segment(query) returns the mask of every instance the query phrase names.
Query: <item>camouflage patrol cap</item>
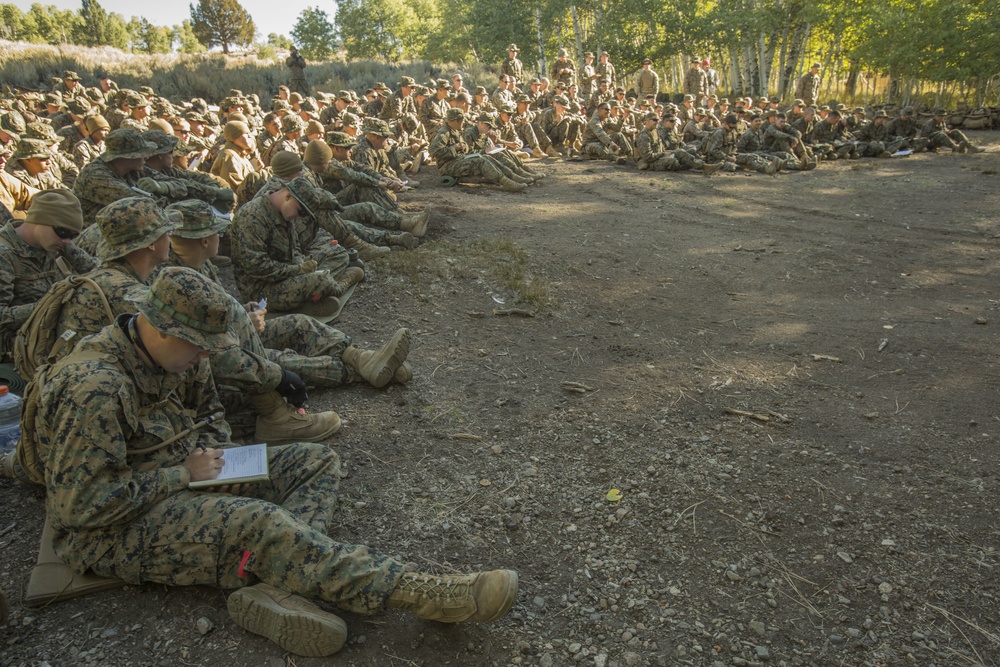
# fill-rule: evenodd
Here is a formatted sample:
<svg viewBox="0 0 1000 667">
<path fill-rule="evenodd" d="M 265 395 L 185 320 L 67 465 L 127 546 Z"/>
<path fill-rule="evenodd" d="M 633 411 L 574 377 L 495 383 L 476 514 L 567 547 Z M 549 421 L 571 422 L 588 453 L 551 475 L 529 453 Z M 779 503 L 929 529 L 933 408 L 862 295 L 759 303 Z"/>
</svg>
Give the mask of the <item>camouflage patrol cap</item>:
<svg viewBox="0 0 1000 667">
<path fill-rule="evenodd" d="M 448 81 L 444 79 L 437 79 L 435 82 L 436 89 L 451 89 Z"/>
<path fill-rule="evenodd" d="M 508 46 L 507 51 L 512 51 L 519 52 L 519 50 L 516 44 L 517 43 L 512 43 Z"/>
<path fill-rule="evenodd" d="M 304 129 L 305 123 L 300 116 L 293 114 L 289 114 L 281 118 L 281 132 L 284 134 L 289 134 L 302 131 Z"/>
<path fill-rule="evenodd" d="M 357 141 L 355 138 L 343 132 L 334 131 L 329 133 L 326 139 L 326 143 L 332 147 L 350 148 L 356 145 Z"/>
<path fill-rule="evenodd" d="M 61 95 L 57 93 L 50 93 L 45 95 L 44 102 L 46 106 L 55 106 L 62 107 L 63 103 Z"/>
<path fill-rule="evenodd" d="M 142 137 L 146 142 L 154 144 L 155 148 L 151 155 L 157 156 L 168 153 L 172 153 L 180 139 L 172 134 L 167 134 L 161 130 L 157 129 L 155 130 L 148 130 L 143 132 Z"/>
<path fill-rule="evenodd" d="M 204 201 L 192 199 L 171 204 L 164 210 L 169 214 L 176 212 L 181 215 L 181 226 L 173 231 L 173 236 L 188 239 L 198 239 L 207 238 L 223 231 L 230 225 L 231 221 L 216 214 L 212 206 Z"/>
<path fill-rule="evenodd" d="M 792 104 L 793 108 L 795 106 L 804 106 L 805 102 L 801 99 L 798 99 L 798 98 L 793 100 Z"/>
<path fill-rule="evenodd" d="M 488 95 L 488 93 L 485 87 L 481 86 L 477 86 L 474 91 L 474 95 L 478 96 L 483 95 Z"/>
<path fill-rule="evenodd" d="M 83 116 L 92 109 L 92 105 L 88 99 L 84 97 L 78 97 L 69 101 L 67 105 L 66 104 L 68 110 L 71 114 Z"/>
<path fill-rule="evenodd" d="M 110 162 L 117 158 L 128 159 L 146 158 L 155 155 L 156 145 L 146 141 L 138 130 L 127 128 L 119 128 L 109 133 L 105 140 L 105 152 L 98 157 L 105 162 Z"/>
<path fill-rule="evenodd" d="M 875 112 L 874 117 L 875 119 L 880 118 L 885 118 L 889 116 L 885 110 L 886 109 L 879 109 L 879 110 Z"/>
<path fill-rule="evenodd" d="M 695 100 L 694 96 L 690 94 L 685 94 L 683 98 L 684 103 L 685 102 L 694 102 Z"/>
<path fill-rule="evenodd" d="M 19 135 L 24 133 L 26 128 L 25 120 L 22 114 L 15 110 L 11 110 L 0 116 L 0 129 L 11 135 Z"/>
<path fill-rule="evenodd" d="M 60 142 L 61 138 L 50 124 L 38 121 L 27 124 L 25 130 L 22 134 L 24 138 L 37 139 L 45 141 L 50 143 L 55 142 Z"/>
<path fill-rule="evenodd" d="M 490 114 L 484 113 L 477 117 L 477 122 L 481 122 L 486 124 L 492 128 L 496 128 L 497 126 L 496 120 Z"/>
<path fill-rule="evenodd" d="M 935 116 L 943 116 L 947 114 L 947 113 L 946 109 L 942 108 L 935 108 L 932 113 Z"/>
<path fill-rule="evenodd" d="M 82 80 L 76 72 L 67 70 L 62 76 L 63 80 L 67 80 L 82 81 Z"/>
<path fill-rule="evenodd" d="M 503 104 L 499 107 L 498 112 L 508 114 L 512 114 L 516 113 L 515 107 L 509 104 Z"/>
<path fill-rule="evenodd" d="M 289 179 L 301 173 L 304 167 L 303 162 L 299 155 L 290 151 L 283 150 L 275 153 L 270 162 L 270 166 L 273 173 L 281 178 Z"/>
<path fill-rule="evenodd" d="M 566 96 L 562 95 L 556 95 L 553 99 L 553 104 L 558 104 L 561 106 L 569 106 L 569 100 Z"/>
<path fill-rule="evenodd" d="M 516 101 L 518 103 L 524 103 L 528 104 L 532 101 L 531 100 L 528 95 L 524 94 L 521 94 L 517 96 Z"/>
<path fill-rule="evenodd" d="M 24 138 L 18 141 L 12 157 L 17 160 L 23 160 L 35 158 L 52 158 L 53 154 L 49 148 L 49 144 L 44 141 L 37 139 Z"/>
<path fill-rule="evenodd" d="M 390 137 L 394 135 L 386 122 L 377 118 L 370 117 L 363 120 L 361 130 L 363 134 L 372 134 L 383 137 Z"/>
<path fill-rule="evenodd" d="M 358 127 L 361 121 L 359 116 L 349 112 L 347 112 L 342 115 L 341 122 L 342 126 L 349 127 Z"/>
<path fill-rule="evenodd" d="M 310 113 L 314 113 L 318 112 L 318 107 L 315 99 L 311 97 L 307 97 L 300 102 L 300 111 L 302 111 Z"/>
<path fill-rule="evenodd" d="M 615 109 L 620 108 L 622 107 L 621 103 L 617 100 L 610 100 L 606 103 L 609 109 Z"/>
<path fill-rule="evenodd" d="M 541 84 L 541 80 L 537 77 L 533 77 L 529 82 L 529 85 L 539 85 Z"/>
<path fill-rule="evenodd" d="M 336 96 L 336 99 L 345 100 L 343 101 L 352 102 L 354 99 L 353 94 L 347 90 L 339 90 Z"/>
<path fill-rule="evenodd" d="M 407 87 L 411 88 L 415 86 L 415 80 L 411 77 L 405 76 L 401 76 L 398 84 L 397 84 L 399 88 Z"/>
<path fill-rule="evenodd" d="M 702 107 L 697 107 L 693 112 L 694 115 L 699 115 L 703 116 L 707 114 L 706 109 Z"/>
<path fill-rule="evenodd" d="M 169 214 L 157 205 L 151 197 L 137 196 L 120 199 L 101 209 L 95 217 L 105 244 L 101 259 L 108 260 L 120 258 L 152 244 L 165 234 L 174 230 L 181 225 L 181 216 L 177 213 Z"/>
<path fill-rule="evenodd" d="M 271 109 L 272 112 L 284 111 L 289 112 L 292 110 L 290 105 L 287 101 L 279 99 L 272 100 Z"/>
<path fill-rule="evenodd" d="M 660 120 L 660 116 L 655 113 L 649 113 L 644 116 L 644 121 L 652 121 L 657 122 Z"/>
<path fill-rule="evenodd" d="M 446 116 L 446 121 L 451 121 L 464 120 L 465 116 L 463 111 L 458 108 L 452 108 L 447 111 Z"/>
<path fill-rule="evenodd" d="M 72 230 L 79 234 L 83 229 L 83 215 L 81 203 L 72 191 L 64 188 L 41 191 L 34 196 L 25 217 L 25 222 Z"/>
<path fill-rule="evenodd" d="M 900 112 L 901 116 L 909 117 L 914 115 L 915 111 L 913 107 L 909 106 L 903 108 Z"/>
<path fill-rule="evenodd" d="M 192 110 L 185 112 L 184 119 L 190 123 L 194 123 L 207 124 L 207 119 L 200 113 L 194 110 Z"/>
<path fill-rule="evenodd" d="M 183 340 L 203 350 L 217 350 L 233 347 L 239 343 L 229 332 L 230 298 L 223 288 L 213 280 L 192 269 L 185 267 L 169 267 L 160 271 L 149 290 L 134 301 L 139 311 L 159 333 Z"/>
</svg>

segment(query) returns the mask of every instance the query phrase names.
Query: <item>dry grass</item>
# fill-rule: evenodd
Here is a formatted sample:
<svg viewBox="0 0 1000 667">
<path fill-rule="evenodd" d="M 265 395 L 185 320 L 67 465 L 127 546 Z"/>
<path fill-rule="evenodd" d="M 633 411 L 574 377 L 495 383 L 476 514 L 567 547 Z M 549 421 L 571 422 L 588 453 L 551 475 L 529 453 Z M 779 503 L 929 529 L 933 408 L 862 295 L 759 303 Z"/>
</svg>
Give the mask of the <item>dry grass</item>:
<svg viewBox="0 0 1000 667">
<path fill-rule="evenodd" d="M 267 99 L 275 94 L 279 85 L 288 83 L 288 73 L 281 56 L 264 59 L 252 54 L 226 57 L 220 53 L 190 55 L 176 54 L 150 55 L 129 54 L 110 47 L 93 48 L 70 45 L 53 46 L 0 41 L 0 81 L 15 88 L 33 90 L 48 90 L 52 77 L 59 77 L 67 68 L 82 75 L 85 85 L 97 85 L 96 71 L 107 71 L 120 86 L 135 89 L 148 84 L 160 94 L 173 100 L 201 97 L 212 103 L 218 102 L 232 88 Z M 379 81 L 395 88 L 401 75 L 409 75 L 421 83 L 436 78 L 448 78 L 459 68 L 463 73 L 467 89 L 482 84 L 492 91 L 496 81 L 496 72 L 478 64 L 464 66 L 417 61 L 394 64 L 372 61 L 328 61 L 309 64 L 306 73 L 313 90 L 332 91 L 351 89 L 361 92 Z"/>
</svg>

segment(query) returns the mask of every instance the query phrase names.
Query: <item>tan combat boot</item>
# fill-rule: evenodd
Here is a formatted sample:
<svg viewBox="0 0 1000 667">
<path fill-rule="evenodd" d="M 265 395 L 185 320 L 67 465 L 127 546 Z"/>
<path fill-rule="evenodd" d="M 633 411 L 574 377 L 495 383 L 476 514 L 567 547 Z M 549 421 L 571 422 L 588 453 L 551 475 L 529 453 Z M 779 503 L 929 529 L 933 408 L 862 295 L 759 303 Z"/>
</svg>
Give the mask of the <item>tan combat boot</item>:
<svg viewBox="0 0 1000 667">
<path fill-rule="evenodd" d="M 702 170 L 703 174 L 708 177 L 722 169 L 725 164 L 721 162 L 712 164 L 708 163 L 703 163 Z"/>
<path fill-rule="evenodd" d="M 971 144 L 970 142 L 964 142 L 966 150 L 969 154 L 976 154 L 981 153 L 985 151 L 985 149 Z"/>
<path fill-rule="evenodd" d="M 227 606 L 231 617 L 236 624 L 248 631 L 265 637 L 285 650 L 299 656 L 318 657 L 333 655 L 341 649 L 347 638 L 346 624 L 338 616 L 325 611 L 301 596 L 285 592 L 267 584 L 262 583 L 239 589 L 229 596 Z"/>
<path fill-rule="evenodd" d="M 396 372 L 407 358 L 412 338 L 411 333 L 407 328 L 401 328 L 396 332 L 391 340 L 378 351 L 369 351 L 352 344 L 342 353 L 342 361 L 353 372 L 376 388 L 384 387 L 392 380 Z"/>
<path fill-rule="evenodd" d="M 392 380 L 399 384 L 405 384 L 412 380 L 413 376 L 412 366 L 411 366 L 408 361 L 400 365 L 396 370 L 393 376 Z"/>
<path fill-rule="evenodd" d="M 273 445 L 297 442 L 319 442 L 331 436 L 338 431 L 341 426 L 339 415 L 333 411 L 310 414 L 296 409 L 285 401 L 276 391 L 249 395 L 251 403 L 258 415 L 256 422 L 255 440 Z"/>
<path fill-rule="evenodd" d="M 387 233 L 385 240 L 389 246 L 398 246 L 410 249 L 416 248 L 419 244 L 418 239 L 410 233 L 403 231 L 405 232 L 391 233 Z"/>
<path fill-rule="evenodd" d="M 546 149 L 545 154 L 549 157 L 556 158 L 561 157 L 561 153 L 552 146 L 551 145 Z"/>
<path fill-rule="evenodd" d="M 781 168 L 783 163 L 781 159 L 775 156 L 766 167 L 763 172 L 764 173 L 772 176 L 776 175 Z"/>
<path fill-rule="evenodd" d="M 425 235 L 430 215 L 430 205 L 427 205 L 423 211 L 411 213 L 401 212 L 400 231 L 410 232 L 413 236 L 420 238 Z"/>
<path fill-rule="evenodd" d="M 409 167 L 408 171 L 412 174 L 418 174 L 422 165 L 424 158 L 424 151 L 418 151 Z"/>
<path fill-rule="evenodd" d="M 527 188 L 527 184 L 516 182 L 504 176 L 501 176 L 498 182 L 502 189 L 509 192 L 524 192 Z"/>
<path fill-rule="evenodd" d="M 537 159 L 541 159 L 546 157 L 546 153 L 541 150 L 537 145 L 532 151 L 532 156 Z"/>
<path fill-rule="evenodd" d="M 495 570 L 468 575 L 441 575 L 414 573 L 405 573 L 387 600 L 387 607 L 407 610 L 424 619 L 448 623 L 467 622 L 487 622 L 496 620 L 506 615 L 517 598 L 518 582 L 517 572 L 510 570 Z"/>
<path fill-rule="evenodd" d="M 392 251 L 390 248 L 369 243 L 353 233 L 348 233 L 340 242 L 347 248 L 357 250 L 359 258 L 363 261 L 369 261 L 379 256 L 387 254 Z"/>
<path fill-rule="evenodd" d="M 364 279 L 365 275 L 364 270 L 359 267 L 348 267 L 340 276 L 337 282 L 330 286 L 328 294 L 322 296 L 328 296 L 341 297 L 350 287 L 359 283 Z"/>
</svg>

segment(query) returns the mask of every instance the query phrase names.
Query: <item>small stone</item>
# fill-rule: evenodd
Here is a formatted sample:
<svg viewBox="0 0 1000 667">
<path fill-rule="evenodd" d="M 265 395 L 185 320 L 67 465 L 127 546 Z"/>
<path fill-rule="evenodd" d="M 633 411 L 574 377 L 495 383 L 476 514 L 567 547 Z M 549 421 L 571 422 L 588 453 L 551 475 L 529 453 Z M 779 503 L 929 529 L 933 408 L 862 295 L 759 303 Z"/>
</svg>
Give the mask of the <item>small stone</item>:
<svg viewBox="0 0 1000 667">
<path fill-rule="evenodd" d="M 892 585 L 886 582 L 882 582 L 884 583 L 879 584 L 878 588 L 879 592 L 883 594 L 887 594 L 891 593 L 893 589 Z"/>
<path fill-rule="evenodd" d="M 768 647 L 761 645 L 757 645 L 755 648 L 755 656 L 758 660 L 763 661 L 770 661 L 770 653 Z"/>
<path fill-rule="evenodd" d="M 541 656 L 539 663 L 540 667 L 553 667 L 554 663 L 553 657 L 550 653 L 546 653 Z"/>
<path fill-rule="evenodd" d="M 742 577 L 734 571 L 727 569 L 725 573 L 726 578 L 731 581 L 736 582 L 742 581 Z"/>
<path fill-rule="evenodd" d="M 861 634 L 861 630 L 853 627 L 849 627 L 846 631 L 847 636 L 851 638 L 858 638 Z"/>
<path fill-rule="evenodd" d="M 540 609 L 544 608 L 546 604 L 545 598 L 541 596 L 537 596 L 533 598 L 533 605 Z"/>
<path fill-rule="evenodd" d="M 204 636 L 211 632 L 215 627 L 213 622 L 206 617 L 201 617 L 196 620 L 195 629 L 200 635 Z"/>
<path fill-rule="evenodd" d="M 632 652 L 627 652 L 624 657 L 625 659 L 625 663 L 627 667 L 635 667 L 641 664 L 642 658 L 639 654 Z"/>
<path fill-rule="evenodd" d="M 608 658 L 607 654 L 601 653 L 596 655 L 594 659 L 594 667 L 606 667 Z"/>
<path fill-rule="evenodd" d="M 503 449 L 501 445 L 497 444 L 496 444 L 491 447 L 492 454 L 499 455 L 503 453 Z"/>
<path fill-rule="evenodd" d="M 575 654 L 579 652 L 582 648 L 582 644 L 578 642 L 569 643 L 568 650 L 571 654 Z"/>
<path fill-rule="evenodd" d="M 853 563 L 853 559 L 851 555 L 844 551 L 840 551 L 836 554 L 842 561 L 848 564 Z"/>
<path fill-rule="evenodd" d="M 622 641 L 627 642 L 633 638 L 633 633 L 628 631 L 626 631 L 622 633 L 621 637 Z"/>
<path fill-rule="evenodd" d="M 107 628 L 102 631 L 101 637 L 105 639 L 115 638 L 119 633 L 117 629 L 112 627 L 113 628 Z"/>
<path fill-rule="evenodd" d="M 766 627 L 764 623 L 760 621 L 754 620 L 749 623 L 750 630 L 756 634 L 763 637 L 766 633 Z"/>
<path fill-rule="evenodd" d="M 829 640 L 830 644 L 837 646 L 844 644 L 846 640 L 843 636 L 835 634 L 829 636 L 828 640 Z"/>
</svg>

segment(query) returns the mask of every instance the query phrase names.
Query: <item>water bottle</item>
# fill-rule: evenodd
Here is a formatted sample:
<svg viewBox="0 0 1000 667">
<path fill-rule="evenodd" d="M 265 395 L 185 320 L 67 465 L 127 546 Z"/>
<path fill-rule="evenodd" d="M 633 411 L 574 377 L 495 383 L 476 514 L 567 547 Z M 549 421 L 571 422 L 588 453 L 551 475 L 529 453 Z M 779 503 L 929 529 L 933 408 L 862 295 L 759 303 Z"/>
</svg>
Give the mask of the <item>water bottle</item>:
<svg viewBox="0 0 1000 667">
<path fill-rule="evenodd" d="M 0 457 L 14 450 L 20 435 L 20 418 L 21 400 L 16 394 L 12 393 L 7 385 L 0 385 Z"/>
</svg>

